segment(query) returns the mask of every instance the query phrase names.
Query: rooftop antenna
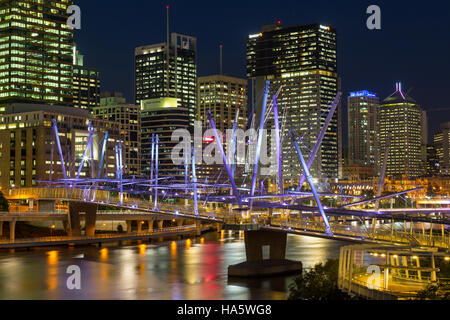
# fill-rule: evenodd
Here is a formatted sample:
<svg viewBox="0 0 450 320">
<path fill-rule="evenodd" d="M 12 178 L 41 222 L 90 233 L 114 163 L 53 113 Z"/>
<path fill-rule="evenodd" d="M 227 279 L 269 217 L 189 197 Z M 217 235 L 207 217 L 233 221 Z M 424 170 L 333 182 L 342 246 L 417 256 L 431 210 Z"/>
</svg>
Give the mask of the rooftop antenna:
<svg viewBox="0 0 450 320">
<path fill-rule="evenodd" d="M 166 22 L 167 24 L 166 29 L 167 35 L 166 33 L 167 45 L 169 45 L 169 28 L 170 28 L 169 24 L 170 20 L 168 19 L 170 19 L 169 14 L 170 9 L 170 5 L 166 5 L 166 18 L 167 16 Z"/>
<path fill-rule="evenodd" d="M 397 84 L 397 91 L 400 93 L 404 100 L 405 100 L 405 96 L 402 89 L 402 84 L 403 83 L 399 82 Z"/>
<path fill-rule="evenodd" d="M 223 75 L 223 46 L 224 45 L 220 44 L 220 75 Z"/>
</svg>

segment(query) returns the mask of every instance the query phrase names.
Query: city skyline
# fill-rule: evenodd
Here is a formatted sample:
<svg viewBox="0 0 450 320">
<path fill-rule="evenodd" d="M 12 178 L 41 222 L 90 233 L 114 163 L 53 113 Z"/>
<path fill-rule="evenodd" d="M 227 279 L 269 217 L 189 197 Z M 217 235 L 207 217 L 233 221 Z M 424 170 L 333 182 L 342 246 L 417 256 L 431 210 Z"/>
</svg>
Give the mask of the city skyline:
<svg viewBox="0 0 450 320">
<path fill-rule="evenodd" d="M 342 6 L 328 1 L 321 1 L 314 4 L 297 4 L 290 2 L 282 6 L 263 1 L 260 5 L 253 7 L 254 1 L 243 4 L 232 1 L 218 10 L 217 5 L 199 1 L 193 4 L 170 1 L 131 5 L 119 10 L 114 6 L 108 7 L 82 0 L 76 2 L 81 8 L 83 13 L 82 29 L 74 32 L 79 49 L 85 53 L 88 65 L 102 70 L 102 91 L 123 91 L 128 101 L 133 101 L 133 51 L 136 46 L 165 42 L 166 24 L 165 5 L 170 4 L 170 32 L 184 33 L 198 38 L 198 76 L 219 74 L 219 45 L 223 43 L 224 59 L 224 74 L 239 77 L 245 77 L 245 45 L 248 35 L 259 31 L 262 25 L 281 21 L 284 26 L 319 22 L 338 29 L 338 65 L 345 99 L 350 92 L 368 89 L 384 100 L 390 93 L 394 83 L 401 81 L 405 91 L 409 90 L 428 113 L 430 124 L 430 137 L 438 130 L 443 118 L 450 118 L 450 111 L 431 111 L 436 109 L 449 108 L 443 94 L 446 88 L 445 75 L 450 69 L 442 62 L 450 48 L 447 42 L 438 40 L 444 35 L 445 28 L 439 28 L 436 23 L 445 9 L 427 15 L 428 7 L 422 7 L 417 1 L 409 2 L 401 1 L 394 4 L 383 1 L 378 2 L 382 12 L 382 30 L 369 31 L 365 24 L 368 16 L 365 12 L 368 4 L 349 2 Z M 127 25 L 110 23 L 112 17 L 118 18 L 119 13 L 127 21 Z M 222 13 L 213 18 L 213 13 L 218 11 Z M 418 37 L 425 40 L 417 43 Z M 135 19 L 126 19 L 134 15 Z"/>
<path fill-rule="evenodd" d="M 172 300 L 179 304 L 162 308 L 164 316 L 224 317 L 275 316 L 293 301 L 410 300 L 448 300 L 450 296 L 450 126 L 447 101 L 448 48 L 447 37 L 426 14 L 429 8 L 382 3 L 357 5 L 327 0 L 305 3 L 231 0 L 219 5 L 201 0 L 194 3 L 130 0 L 121 6 L 71 0 L 0 0 L 0 300 L 18 299 L 31 300 Z M 217 301 L 219 308 L 197 303 L 192 300 Z M 274 307 L 271 300 L 289 300 Z M 446 9 L 433 7 L 440 15 Z"/>
</svg>

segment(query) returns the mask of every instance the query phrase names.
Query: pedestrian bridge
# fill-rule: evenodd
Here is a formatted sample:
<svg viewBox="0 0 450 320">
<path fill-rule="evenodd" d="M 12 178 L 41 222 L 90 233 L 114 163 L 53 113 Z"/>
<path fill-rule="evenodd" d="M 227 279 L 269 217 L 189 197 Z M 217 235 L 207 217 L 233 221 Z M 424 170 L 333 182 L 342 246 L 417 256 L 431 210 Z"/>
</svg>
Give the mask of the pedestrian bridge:
<svg viewBox="0 0 450 320">
<path fill-rule="evenodd" d="M 31 200 L 44 203 L 46 209 L 50 203 L 57 201 L 73 203 L 84 203 L 92 205 L 113 207 L 124 211 L 96 212 L 97 218 L 101 220 L 116 220 L 135 221 L 155 219 L 185 219 L 208 223 L 218 223 L 225 229 L 254 231 L 263 230 L 348 241 L 363 243 L 401 244 L 415 247 L 429 247 L 449 249 L 450 245 L 450 238 L 446 227 L 448 223 L 444 220 L 425 220 L 420 215 L 399 222 L 394 220 L 397 211 L 393 214 L 384 213 L 375 219 L 370 215 L 368 220 L 360 219 L 351 223 L 346 221 L 354 211 L 348 210 L 343 210 L 341 215 L 329 209 L 334 218 L 330 222 L 331 234 L 327 233 L 326 227 L 319 217 L 310 214 L 305 216 L 294 210 L 280 210 L 276 208 L 255 210 L 250 214 L 237 211 L 230 209 L 231 205 L 226 208 L 211 208 L 207 206 L 199 206 L 197 215 L 190 205 L 167 204 L 159 202 L 156 208 L 153 201 L 138 198 L 134 195 L 124 194 L 120 196 L 116 193 L 100 190 L 49 188 L 24 188 L 5 190 L 5 196 L 9 201 L 20 200 Z M 7 214 L 0 214 L 0 220 L 6 221 L 15 219 L 19 221 L 31 220 L 43 214 L 38 212 L 28 214 L 23 213 L 19 215 L 13 213 Z M 50 218 L 67 219 L 68 214 L 47 213 Z M 423 229 L 418 231 L 418 226 L 424 225 L 424 221 L 430 222 L 431 228 L 425 233 Z M 433 231 L 433 223 L 438 226 Z"/>
<path fill-rule="evenodd" d="M 35 247 L 42 247 L 68 245 L 77 245 L 102 243 L 123 241 L 132 240 L 138 240 L 176 236 L 190 235 L 195 234 L 198 232 L 196 224 L 178 227 L 172 227 L 160 229 L 156 229 L 151 231 L 123 233 L 115 234 L 98 234 L 91 236 L 58 236 L 11 240 L 0 240 L 0 249 L 30 248 Z"/>
</svg>

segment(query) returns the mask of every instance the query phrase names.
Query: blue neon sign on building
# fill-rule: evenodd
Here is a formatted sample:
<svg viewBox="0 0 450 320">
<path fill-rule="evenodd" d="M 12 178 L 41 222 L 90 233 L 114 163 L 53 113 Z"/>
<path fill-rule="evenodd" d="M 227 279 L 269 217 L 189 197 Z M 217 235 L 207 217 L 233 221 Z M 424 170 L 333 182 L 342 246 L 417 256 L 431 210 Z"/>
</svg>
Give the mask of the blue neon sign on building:
<svg viewBox="0 0 450 320">
<path fill-rule="evenodd" d="M 356 92 L 352 92 L 350 93 L 350 97 L 377 97 L 376 94 L 372 93 L 368 92 L 370 91 L 364 90 L 362 91 Z"/>
</svg>

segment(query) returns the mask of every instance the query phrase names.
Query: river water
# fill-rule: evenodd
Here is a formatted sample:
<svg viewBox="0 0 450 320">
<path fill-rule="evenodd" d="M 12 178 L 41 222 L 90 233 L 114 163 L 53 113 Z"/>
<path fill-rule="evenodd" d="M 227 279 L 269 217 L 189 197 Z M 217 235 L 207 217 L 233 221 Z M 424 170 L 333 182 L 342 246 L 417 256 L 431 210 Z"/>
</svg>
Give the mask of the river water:
<svg viewBox="0 0 450 320">
<path fill-rule="evenodd" d="M 287 299 L 288 287 L 294 276 L 281 277 L 253 280 L 229 280 L 227 274 L 227 266 L 245 261 L 245 247 L 241 235 L 223 231 L 221 234 L 213 233 L 207 234 L 200 238 L 158 242 L 131 243 L 127 245 L 112 244 L 101 247 L 94 246 L 70 248 L 65 247 L 38 249 L 31 251 L 0 252 L 0 299 L 65 299 L 90 299 L 101 300 L 105 299 L 196 300 L 272 300 Z M 317 238 L 289 235 L 287 247 L 287 259 L 302 261 L 305 268 L 311 267 L 330 258 L 338 259 L 340 247 L 348 243 Z M 66 281 L 71 275 L 66 273 L 68 267 L 73 265 L 79 266 L 81 273 L 81 290 L 68 290 Z"/>
</svg>

